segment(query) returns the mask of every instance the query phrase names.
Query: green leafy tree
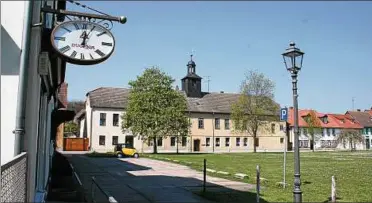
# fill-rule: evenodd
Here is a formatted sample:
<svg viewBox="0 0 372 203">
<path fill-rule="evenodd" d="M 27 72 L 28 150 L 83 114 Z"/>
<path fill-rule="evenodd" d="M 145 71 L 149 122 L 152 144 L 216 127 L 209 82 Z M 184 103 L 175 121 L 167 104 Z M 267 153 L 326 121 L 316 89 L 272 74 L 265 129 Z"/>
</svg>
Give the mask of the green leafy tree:
<svg viewBox="0 0 372 203">
<path fill-rule="evenodd" d="M 70 122 L 66 122 L 64 125 L 64 132 L 67 133 L 72 133 L 76 134 L 78 131 L 78 125 L 72 121 L 68 121 Z"/>
<path fill-rule="evenodd" d="M 142 136 L 144 141 L 153 141 L 153 152 L 157 154 L 157 139 L 161 138 L 165 138 L 169 136 L 187 136 L 189 131 L 190 123 L 185 113 L 187 109 L 187 105 L 186 98 L 178 91 L 173 89 L 172 86 L 174 79 L 167 75 L 158 68 L 154 67 L 151 68 L 147 68 L 141 76 L 138 76 L 136 80 L 128 82 L 131 88 L 128 100 L 128 103 L 126 111 L 122 116 L 122 131 L 130 130 L 135 136 Z"/>
<path fill-rule="evenodd" d="M 278 114 L 279 108 L 278 104 L 274 100 L 274 92 L 275 86 L 274 82 L 269 79 L 265 77 L 265 75 L 256 71 L 250 71 L 242 83 L 241 88 L 241 95 L 236 103 L 232 104 L 232 110 L 231 119 L 232 117 L 234 131 L 241 132 L 246 132 L 252 136 L 254 140 L 253 152 L 256 152 L 256 148 L 258 144 L 257 134 L 260 130 L 264 132 L 269 130 L 269 122 L 276 121 L 279 119 Z"/>
<path fill-rule="evenodd" d="M 355 147 L 355 145 L 360 143 L 362 144 L 365 142 L 364 137 L 361 133 L 360 130 L 352 129 L 343 129 L 337 137 L 336 139 L 336 143 L 339 144 L 343 144 L 345 147 L 348 142 L 351 152 Z"/>
<path fill-rule="evenodd" d="M 315 112 L 316 111 L 311 110 L 307 116 L 305 117 L 305 121 L 306 121 L 308 125 L 307 130 L 310 135 L 310 137 L 312 144 L 312 150 L 314 153 L 315 149 L 314 145 L 319 138 L 322 131 L 321 124 Z"/>
</svg>

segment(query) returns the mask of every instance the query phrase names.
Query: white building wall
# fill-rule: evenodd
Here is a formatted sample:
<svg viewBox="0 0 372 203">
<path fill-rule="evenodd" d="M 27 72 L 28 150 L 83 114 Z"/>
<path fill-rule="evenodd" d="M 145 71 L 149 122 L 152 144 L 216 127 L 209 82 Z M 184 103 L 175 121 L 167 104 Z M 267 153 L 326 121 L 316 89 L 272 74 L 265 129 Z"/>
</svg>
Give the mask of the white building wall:
<svg viewBox="0 0 372 203">
<path fill-rule="evenodd" d="M 114 136 L 118 136 L 118 143 L 125 143 L 125 136 L 130 134 L 129 132 L 123 133 L 121 127 L 121 123 L 122 121 L 121 116 L 123 112 L 122 110 L 116 109 L 112 109 L 94 108 L 92 112 L 92 143 L 91 148 L 93 151 L 102 152 L 112 151 L 114 150 L 114 146 L 112 144 L 112 137 Z M 104 126 L 100 126 L 100 113 L 106 113 L 106 125 Z M 113 126 L 113 114 L 119 114 L 119 126 Z M 101 135 L 105 136 L 105 145 L 99 145 L 99 136 Z M 136 138 L 134 138 L 134 143 L 136 142 Z"/>
<path fill-rule="evenodd" d="M 15 129 L 16 115 L 16 109 L 18 89 L 19 71 L 19 66 L 22 40 L 24 13 L 24 9 L 25 1 L 1 1 L 1 75 L 1 164 L 8 162 L 14 155 L 14 134 L 11 132 Z"/>
</svg>

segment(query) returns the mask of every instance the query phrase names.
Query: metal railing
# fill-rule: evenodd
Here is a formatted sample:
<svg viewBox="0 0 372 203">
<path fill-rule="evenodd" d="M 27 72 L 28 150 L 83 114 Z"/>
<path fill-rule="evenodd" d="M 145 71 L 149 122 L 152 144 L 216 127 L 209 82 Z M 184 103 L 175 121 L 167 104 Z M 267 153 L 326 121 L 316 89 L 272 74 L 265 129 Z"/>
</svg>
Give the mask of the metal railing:
<svg viewBox="0 0 372 203">
<path fill-rule="evenodd" d="M 81 202 L 85 202 L 84 192 L 83 185 L 73 166 L 70 162 L 70 167 L 72 171 L 74 184 L 77 185 L 77 192 L 78 198 Z"/>
<path fill-rule="evenodd" d="M 28 167 L 27 160 L 27 153 L 23 152 L 15 157 L 10 161 L 1 166 L 1 202 L 27 202 L 27 171 Z"/>
<path fill-rule="evenodd" d="M 102 202 L 117 203 L 116 199 L 112 196 L 100 186 L 97 182 L 96 178 L 94 177 L 92 177 L 91 194 L 92 202 Z M 95 192 L 95 188 L 99 188 L 97 189 L 100 191 L 97 195 Z"/>
</svg>

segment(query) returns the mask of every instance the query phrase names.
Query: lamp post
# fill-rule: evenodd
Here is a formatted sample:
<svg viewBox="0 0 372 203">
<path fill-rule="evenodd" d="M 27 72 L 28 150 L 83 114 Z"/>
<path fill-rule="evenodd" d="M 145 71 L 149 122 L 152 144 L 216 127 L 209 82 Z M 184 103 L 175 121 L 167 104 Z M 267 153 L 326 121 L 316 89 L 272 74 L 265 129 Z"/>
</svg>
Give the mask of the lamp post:
<svg viewBox="0 0 372 203">
<path fill-rule="evenodd" d="M 298 74 L 301 69 L 302 65 L 304 52 L 303 52 L 298 48 L 295 47 L 295 43 L 291 41 L 289 48 L 282 54 L 286 68 L 291 74 L 293 89 L 292 87 L 293 93 L 294 119 L 294 149 L 295 147 L 294 154 L 294 188 L 293 192 L 294 198 L 294 202 L 298 203 L 302 203 L 302 192 L 300 186 L 301 186 L 300 173 L 300 164 L 299 141 L 298 117 L 298 105 L 297 82 L 297 78 Z"/>
</svg>

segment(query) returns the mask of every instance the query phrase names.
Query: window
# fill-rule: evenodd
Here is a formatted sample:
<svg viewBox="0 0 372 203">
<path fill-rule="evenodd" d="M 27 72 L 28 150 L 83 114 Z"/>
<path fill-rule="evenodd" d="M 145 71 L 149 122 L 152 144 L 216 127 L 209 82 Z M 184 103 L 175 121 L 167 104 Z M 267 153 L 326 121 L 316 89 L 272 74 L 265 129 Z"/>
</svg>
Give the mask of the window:
<svg viewBox="0 0 372 203">
<path fill-rule="evenodd" d="M 332 131 L 332 133 L 335 137 L 336 133 L 336 129 L 333 128 Z"/>
<path fill-rule="evenodd" d="M 299 147 L 302 148 L 308 148 L 308 143 L 310 143 L 306 140 L 300 140 L 299 143 Z"/>
<path fill-rule="evenodd" d="M 283 131 L 284 129 L 284 127 L 281 123 L 280 125 L 280 131 Z"/>
<path fill-rule="evenodd" d="M 99 138 L 99 144 L 100 146 L 104 146 L 105 144 L 105 136 L 104 135 L 100 135 Z"/>
<path fill-rule="evenodd" d="M 327 136 L 330 136 L 331 130 L 332 129 L 327 128 Z"/>
<path fill-rule="evenodd" d="M 176 142 L 176 137 L 171 137 L 170 142 L 171 147 L 172 146 L 175 146 Z"/>
<path fill-rule="evenodd" d="M 238 138 L 240 137 L 236 138 L 236 146 L 240 146 L 240 138 Z"/>
<path fill-rule="evenodd" d="M 271 133 L 274 134 L 275 134 L 275 124 L 273 124 L 275 123 L 271 124 Z"/>
<path fill-rule="evenodd" d="M 284 138 L 280 138 L 280 143 L 282 144 L 284 142 Z"/>
<path fill-rule="evenodd" d="M 113 126 L 119 126 L 119 114 L 113 114 Z"/>
<path fill-rule="evenodd" d="M 158 138 L 157 141 L 157 146 L 162 146 L 163 142 L 162 143 L 163 139 L 164 138 Z"/>
<path fill-rule="evenodd" d="M 307 128 L 303 128 L 303 133 L 306 137 L 308 133 L 308 129 Z"/>
<path fill-rule="evenodd" d="M 118 136 L 113 136 L 112 139 L 112 145 L 114 145 L 118 144 Z"/>
<path fill-rule="evenodd" d="M 215 146 L 218 147 L 220 146 L 220 138 L 216 138 L 216 141 Z"/>
<path fill-rule="evenodd" d="M 208 146 L 209 148 L 210 144 L 210 138 L 206 138 L 206 146 Z"/>
<path fill-rule="evenodd" d="M 224 122 L 225 130 L 229 130 L 230 128 L 230 124 L 229 119 L 225 119 Z"/>
<path fill-rule="evenodd" d="M 151 139 L 148 139 L 147 144 L 149 146 L 153 146 L 154 142 L 153 143 L 153 138 L 149 138 Z"/>
<path fill-rule="evenodd" d="M 203 129 L 204 127 L 204 119 L 203 118 L 199 118 L 198 121 L 198 127 L 199 129 Z"/>
<path fill-rule="evenodd" d="M 215 118 L 215 129 L 220 129 L 220 119 L 219 118 Z"/>
<path fill-rule="evenodd" d="M 243 140 L 244 146 L 248 146 L 248 138 L 244 138 Z"/>
<path fill-rule="evenodd" d="M 225 146 L 228 147 L 230 146 L 230 138 L 225 138 Z"/>
<path fill-rule="evenodd" d="M 187 137 L 182 137 L 182 141 L 181 139 L 182 143 L 182 146 L 185 147 L 187 143 Z"/>
<path fill-rule="evenodd" d="M 324 138 L 325 134 L 325 129 L 321 128 L 322 135 Z"/>
<path fill-rule="evenodd" d="M 106 126 L 106 113 L 100 113 L 100 126 Z"/>
</svg>

